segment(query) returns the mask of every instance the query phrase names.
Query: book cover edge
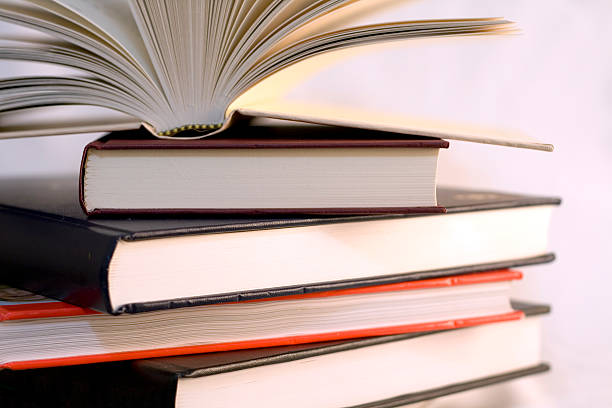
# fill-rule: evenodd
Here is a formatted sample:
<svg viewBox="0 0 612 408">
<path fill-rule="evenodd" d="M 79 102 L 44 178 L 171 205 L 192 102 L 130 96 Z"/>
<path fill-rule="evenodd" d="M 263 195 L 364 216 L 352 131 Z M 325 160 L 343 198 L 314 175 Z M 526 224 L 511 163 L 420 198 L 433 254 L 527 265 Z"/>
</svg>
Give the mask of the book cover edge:
<svg viewBox="0 0 612 408">
<path fill-rule="evenodd" d="M 226 304 L 253 302 L 278 301 L 339 296 L 399 291 L 430 289 L 506 281 L 519 280 L 523 277 L 522 272 L 510 269 L 504 269 L 473 273 L 461 274 L 444 277 L 437 277 L 393 283 L 337 289 L 331 289 L 326 291 L 306 292 L 298 294 L 247 299 L 218 303 Z M 77 316 L 102 313 L 94 310 L 51 299 L 43 299 L 32 302 L 24 301 L 25 302 L 5 305 L 0 304 L 0 321 Z"/>
</svg>

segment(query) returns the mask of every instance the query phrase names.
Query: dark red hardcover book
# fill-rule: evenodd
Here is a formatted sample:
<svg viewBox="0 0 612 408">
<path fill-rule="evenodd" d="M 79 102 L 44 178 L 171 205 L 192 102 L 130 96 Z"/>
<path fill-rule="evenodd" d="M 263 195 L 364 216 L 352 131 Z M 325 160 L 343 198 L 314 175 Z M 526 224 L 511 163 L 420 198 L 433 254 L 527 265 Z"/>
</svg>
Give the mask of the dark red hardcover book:
<svg viewBox="0 0 612 408">
<path fill-rule="evenodd" d="M 174 140 L 154 139 L 145 133 L 133 132 L 115 132 L 87 145 L 84 149 L 81 167 L 79 195 L 82 208 L 88 214 L 145 214 L 149 213 L 220 214 L 233 213 L 328 214 L 441 213 L 445 209 L 437 203 L 435 185 L 438 149 L 448 147 L 448 142 L 444 140 L 325 126 L 252 126 L 227 131 L 222 138 L 214 137 L 192 140 Z"/>
</svg>

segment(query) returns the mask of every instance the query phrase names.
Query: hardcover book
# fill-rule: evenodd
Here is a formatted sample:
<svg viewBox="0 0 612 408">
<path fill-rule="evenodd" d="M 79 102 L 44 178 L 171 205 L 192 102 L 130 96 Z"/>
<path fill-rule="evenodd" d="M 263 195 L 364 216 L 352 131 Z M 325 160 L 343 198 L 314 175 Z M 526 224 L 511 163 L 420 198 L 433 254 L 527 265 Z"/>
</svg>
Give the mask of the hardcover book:
<svg viewBox="0 0 612 408">
<path fill-rule="evenodd" d="M 16 371 L 0 370 L 0 400 L 13 407 L 47 406 L 78 407 L 202 407 L 248 406 L 263 401 L 269 407 L 309 407 L 316 406 L 339 407 L 382 408 L 401 406 L 547 371 L 550 367 L 540 360 L 540 314 L 548 312 L 548 306 L 518 303 L 514 305 L 528 316 L 517 321 L 490 324 L 468 328 L 416 333 L 319 343 L 111 363 Z"/>
<path fill-rule="evenodd" d="M 454 19 L 387 22 L 359 25 L 353 22 L 382 6 L 380 1 L 319 0 L 243 1 L 112 0 L 99 7 L 97 3 L 78 0 L 11 0 L 0 3 L 0 20 L 37 30 L 44 35 L 8 35 L 0 40 L 0 58 L 50 63 L 76 71 L 74 75 L 55 76 L 44 74 L 0 80 L 0 137 L 12 137 L 134 129 L 143 125 L 159 138 L 200 137 L 226 128 L 241 116 L 274 118 L 372 129 L 548 150 L 553 146 L 535 142 L 521 134 L 448 123 L 441 121 L 370 111 L 362 112 L 313 100 L 296 103 L 283 98 L 282 93 L 314 71 L 324 68 L 339 58 L 348 58 L 354 53 L 382 46 L 384 42 L 434 37 L 512 33 L 510 22 L 496 18 Z M 87 105 L 109 109 L 100 117 L 75 113 L 62 115 L 44 108 L 56 105 Z"/>
<path fill-rule="evenodd" d="M 25 300 L 25 293 L 15 302 L 10 302 L 16 291 L 13 287 L 0 290 L 0 327 L 0 367 L 20 369 L 199 353 L 294 344 L 471 326 L 487 323 L 520 319 L 523 312 L 511 309 L 509 297 L 510 281 L 522 278 L 520 271 L 504 270 L 392 284 L 227 303 L 128 315 L 112 316 L 43 298 L 34 303 Z"/>
<path fill-rule="evenodd" d="M 213 137 L 187 141 L 152 139 L 142 132 L 115 132 L 86 146 L 83 153 L 79 193 L 82 207 L 88 214 L 179 213 L 282 213 L 347 214 L 444 212 L 437 204 L 435 186 L 438 149 L 448 147 L 448 142 L 439 140 L 336 127 L 281 125 L 272 126 L 249 126 L 225 132 L 222 138 Z"/>
<path fill-rule="evenodd" d="M 447 209 L 447 214 L 343 216 L 265 216 L 165 217 L 156 215 L 126 218 L 87 218 L 79 207 L 76 177 L 44 180 L 13 179 L 0 182 L 0 224 L 4 227 L 0 239 L 0 280 L 6 284 L 78 305 L 109 313 L 138 312 L 171 308 L 400 282 L 537 263 L 553 260 L 547 248 L 547 232 L 552 210 L 559 202 L 557 198 L 528 196 L 486 191 L 438 189 L 439 202 Z"/>
</svg>

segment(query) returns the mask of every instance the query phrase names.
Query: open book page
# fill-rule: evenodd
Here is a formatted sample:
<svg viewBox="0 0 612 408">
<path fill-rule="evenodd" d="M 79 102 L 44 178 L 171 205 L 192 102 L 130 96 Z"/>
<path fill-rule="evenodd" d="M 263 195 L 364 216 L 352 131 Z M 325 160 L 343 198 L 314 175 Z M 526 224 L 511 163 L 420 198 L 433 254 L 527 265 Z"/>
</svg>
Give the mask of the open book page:
<svg viewBox="0 0 612 408">
<path fill-rule="evenodd" d="M 101 42 L 98 36 L 75 23 L 65 19 L 45 9 L 21 1 L 9 0 L 0 0 L 0 16 L 5 21 L 18 24 L 44 32 L 53 35 L 60 31 L 61 33 L 58 37 L 68 37 L 72 38 L 77 36 L 87 42 L 92 43 Z"/>
<path fill-rule="evenodd" d="M 26 109 L 16 112 L 6 112 L 0 113 L 0 139 L 7 138 L 33 137 L 54 135 L 101 132 L 106 132 L 120 130 L 138 129 L 142 123 L 136 119 L 123 113 L 104 108 L 79 105 L 71 106 L 50 106 Z"/>
<path fill-rule="evenodd" d="M 277 44 L 298 27 L 318 18 L 331 10 L 338 8 L 356 0 L 288 0 L 277 2 L 263 1 L 259 0 L 250 9 L 255 9 L 265 6 L 261 11 L 254 13 L 250 10 L 246 17 L 250 17 L 252 21 L 246 18 L 240 19 L 240 24 L 232 23 L 239 31 L 235 31 L 226 39 L 231 40 L 229 46 L 224 46 L 221 58 L 232 65 L 232 69 L 219 75 L 219 81 L 223 82 L 232 81 L 244 74 L 264 55 L 275 49 Z"/>
<path fill-rule="evenodd" d="M 284 101 L 269 101 L 269 103 L 262 103 L 252 106 L 237 107 L 237 112 L 245 116 L 264 117 L 328 125 L 333 125 L 392 132 L 482 143 L 534 149 L 548 151 L 552 151 L 552 145 L 540 143 L 519 132 L 490 128 L 469 124 L 440 121 L 434 119 L 414 117 L 403 115 L 330 105 L 299 103 Z"/>
<path fill-rule="evenodd" d="M 141 123 L 159 137 L 183 137 L 180 132 L 196 130 L 201 138 L 215 129 L 229 127 L 234 112 L 318 123 L 334 124 L 549 150 L 515 133 L 438 121 L 444 114 L 390 114 L 394 106 L 369 113 L 358 107 L 334 106 L 323 98 L 294 102 L 287 101 L 284 95 L 314 72 L 365 51 L 385 48 L 391 41 L 423 38 L 506 33 L 511 26 L 507 21 L 491 18 L 381 22 L 363 26 L 363 16 L 391 5 L 390 0 L 259 0 L 245 1 L 111 0 L 102 3 L 91 0 L 0 0 L 0 19 L 38 30 L 55 38 L 46 42 L 15 39 L 0 41 L 0 58 L 51 63 L 80 70 L 76 76 L 51 76 L 44 70 L 28 77 L 3 79 L 0 86 L 0 138 L 60 133 L 132 128 Z M 124 113 L 115 121 L 85 116 L 69 118 L 63 126 L 54 118 L 29 119 L 27 113 L 36 112 L 48 105 L 88 105 L 102 107 Z M 427 90 L 408 94 L 415 101 L 431 93 Z M 11 116 L 20 109 L 32 109 L 23 115 Z M 402 101 L 395 95 L 390 95 L 388 101 Z M 381 79 L 370 76 L 369 83 L 376 83 Z M 418 65 L 420 60 L 416 58 L 410 62 Z M 395 88 L 391 82 L 384 87 Z"/>
<path fill-rule="evenodd" d="M 433 20 L 392 22 L 345 28 L 341 30 L 325 32 L 305 38 L 262 58 L 240 77 L 235 79 L 232 90 L 237 91 L 236 97 L 250 87 L 273 73 L 302 60 L 324 53 L 345 48 L 361 46 L 371 43 L 379 43 L 400 40 L 455 35 L 505 33 L 512 29 L 512 23 L 501 19 L 458 19 L 456 20 Z"/>
<path fill-rule="evenodd" d="M 263 56 L 264 58 L 289 46 L 312 36 L 353 27 L 359 20 L 359 25 L 363 25 L 375 23 L 380 23 L 380 21 L 368 21 L 365 17 L 375 12 L 379 12 L 397 3 L 395 0 L 361 0 L 357 1 L 346 2 L 343 6 L 322 15 L 315 19 L 307 22 L 284 37 L 279 41 Z"/>
<path fill-rule="evenodd" d="M 49 34 L 58 39 L 64 40 L 107 58 L 120 66 L 120 62 L 123 57 L 120 51 L 114 44 L 110 43 L 103 37 L 99 36 L 99 30 L 92 30 L 88 27 L 79 23 L 83 23 L 83 19 L 76 18 L 72 20 L 68 19 L 53 11 L 57 11 L 58 5 L 53 6 L 52 11 L 28 2 L 11 0 L 0 0 L 0 18 L 6 21 L 17 24 Z"/>
<path fill-rule="evenodd" d="M 553 145 L 541 143 L 519 131 L 498 128 L 491 126 L 479 126 L 468 122 L 446 119 L 432 115 L 422 116 L 365 109 L 358 106 L 342 106 L 325 101 L 325 95 L 314 96 L 309 99 L 294 100 L 287 96 L 289 91 L 313 75 L 341 61 L 393 47 L 392 44 L 381 43 L 362 47 L 355 47 L 323 54 L 300 62 L 270 76 L 245 93 L 230 105 L 226 115 L 231 116 L 235 111 L 248 116 L 265 117 L 331 125 L 336 125 L 444 138 L 448 139 L 534 149 L 552 152 Z M 390 86 L 389 93 L 395 92 Z M 438 38 L 438 43 L 445 40 Z"/>
<path fill-rule="evenodd" d="M 152 78 L 154 69 L 141 36 L 134 21 L 128 2 L 124 0 L 106 0 L 102 2 L 94 0 L 27 0 L 30 2 L 41 6 L 66 19 L 74 22 L 86 29 L 97 34 L 115 46 L 119 52 L 123 52 L 141 69 Z"/>
</svg>

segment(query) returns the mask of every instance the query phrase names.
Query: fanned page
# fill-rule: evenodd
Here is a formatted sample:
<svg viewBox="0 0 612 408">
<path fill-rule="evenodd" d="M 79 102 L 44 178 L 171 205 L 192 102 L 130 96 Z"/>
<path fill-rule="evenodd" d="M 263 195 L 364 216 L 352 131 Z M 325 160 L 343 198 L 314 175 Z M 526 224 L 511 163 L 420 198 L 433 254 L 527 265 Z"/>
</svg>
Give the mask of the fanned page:
<svg viewBox="0 0 612 408">
<path fill-rule="evenodd" d="M 102 2 L 94 0 L 28 0 L 33 4 L 40 6 L 61 17 L 78 25 L 91 32 L 96 34 L 114 47 L 118 52 L 122 54 L 136 66 L 148 75 L 153 77 L 154 68 L 141 37 L 136 26 L 129 7 L 129 3 L 124 0 L 106 0 Z"/>
<path fill-rule="evenodd" d="M 79 73 L 73 76 L 45 75 L 0 79 L 0 138 L 19 137 L 135 128 L 142 124 L 160 138 L 190 138 L 208 136 L 230 126 L 235 113 L 415 134 L 546 150 L 552 146 L 536 143 L 519 134 L 416 118 L 321 105 L 318 101 L 302 105 L 288 103 L 278 96 L 296 83 L 295 78 L 289 81 L 283 71 L 312 59 L 317 69 L 332 63 L 342 51 L 367 49 L 393 41 L 445 36 L 503 34 L 514 30 L 508 21 L 493 18 L 384 22 L 362 25 L 352 23 L 381 7 L 394 3 L 388 0 L 115 0 L 0 0 L 0 20 L 44 33 L 46 38 L 0 38 L 0 59 L 49 63 L 74 69 Z M 85 105 L 104 108 L 116 113 L 97 116 L 84 113 L 64 121 L 49 118 L 52 114 L 38 114 L 56 105 Z"/>
<path fill-rule="evenodd" d="M 74 105 L 70 106 L 50 106 L 25 109 L 15 112 L 8 112 L 0 113 L 0 127 L 2 131 L 0 138 L 21 138 L 54 135 L 119 131 L 136 129 L 141 126 L 141 122 L 132 116 L 113 110 L 93 106 Z"/>
<path fill-rule="evenodd" d="M 271 118 L 327 125 L 333 125 L 433 137 L 498 145 L 548 151 L 553 151 L 553 145 L 540 143 L 519 132 L 515 132 L 463 123 L 456 123 L 432 119 L 367 110 L 361 110 L 330 105 L 299 103 L 287 101 L 270 101 L 251 106 L 238 106 L 234 112 L 246 116 Z"/>
</svg>

